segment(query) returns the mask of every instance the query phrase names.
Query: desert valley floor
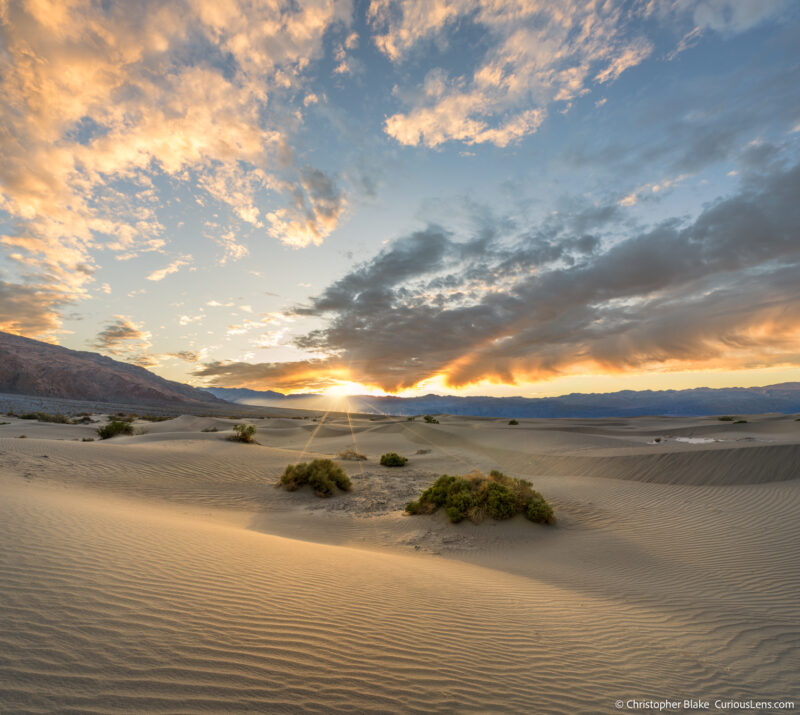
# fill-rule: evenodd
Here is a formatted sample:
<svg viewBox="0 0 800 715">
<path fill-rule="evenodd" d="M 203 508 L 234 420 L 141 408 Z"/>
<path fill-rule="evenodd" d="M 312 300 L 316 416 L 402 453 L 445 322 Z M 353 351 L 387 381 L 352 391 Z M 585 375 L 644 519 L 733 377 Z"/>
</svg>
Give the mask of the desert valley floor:
<svg viewBox="0 0 800 715">
<path fill-rule="evenodd" d="M 0 712 L 501 712 L 614 713 L 617 699 L 799 699 L 800 685 L 800 423 L 792 416 L 755 416 L 738 425 L 711 417 L 520 421 L 442 416 L 437 426 L 400 418 L 339 415 L 320 421 L 282 417 L 255 419 L 257 445 L 228 442 L 233 418 L 183 416 L 159 423 L 135 422 L 137 435 L 84 443 L 96 426 L 49 424 L 0 416 L 0 594 Z M 549 528 L 523 520 L 451 525 L 443 514 L 407 516 L 402 507 L 443 473 L 463 474 L 494 469 L 531 480 L 556 508 L 557 524 Z M 365 453 L 368 462 L 341 462 L 354 482 L 352 492 L 321 500 L 305 489 L 290 494 L 273 486 L 285 465 L 349 449 Z M 377 458 L 390 450 L 410 457 L 404 468 L 380 467 Z"/>
</svg>

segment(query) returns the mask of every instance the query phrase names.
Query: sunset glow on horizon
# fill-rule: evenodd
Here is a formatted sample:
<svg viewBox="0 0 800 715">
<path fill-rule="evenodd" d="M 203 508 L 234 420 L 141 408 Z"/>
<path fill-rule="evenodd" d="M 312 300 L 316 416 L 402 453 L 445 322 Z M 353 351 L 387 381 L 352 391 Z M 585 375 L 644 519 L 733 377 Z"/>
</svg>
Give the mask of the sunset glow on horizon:
<svg viewBox="0 0 800 715">
<path fill-rule="evenodd" d="M 800 7 L 789 1 L 668 0 L 616 3 L 461 0 L 300 0 L 294 3 L 198 0 L 123 2 L 0 0 L 0 90 L 3 94 L 0 179 L 0 330 L 141 365 L 167 378 L 198 385 L 305 393 L 418 396 L 425 393 L 537 397 L 579 392 L 763 385 L 800 380 L 800 87 L 797 78 Z"/>
</svg>

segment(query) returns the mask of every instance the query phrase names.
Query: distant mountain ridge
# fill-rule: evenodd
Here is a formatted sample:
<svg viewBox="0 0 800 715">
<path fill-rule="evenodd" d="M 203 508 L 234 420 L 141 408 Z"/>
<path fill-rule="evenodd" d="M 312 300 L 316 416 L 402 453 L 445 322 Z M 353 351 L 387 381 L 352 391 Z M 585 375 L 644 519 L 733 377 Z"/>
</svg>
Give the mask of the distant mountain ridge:
<svg viewBox="0 0 800 715">
<path fill-rule="evenodd" d="M 689 416 L 775 412 L 787 414 L 800 412 L 800 381 L 762 387 L 740 388 L 698 388 L 682 390 L 646 391 L 624 391 L 594 394 L 578 393 L 555 397 L 537 398 L 513 397 L 467 397 L 431 395 L 410 398 L 392 397 L 354 396 L 350 398 L 352 411 L 401 415 L 406 416 L 442 413 L 470 416 L 521 418 L 552 418 L 629 417 L 650 415 Z M 319 409 L 322 395 L 285 395 L 272 391 L 261 392 L 242 388 L 205 388 L 217 397 L 242 404 L 274 406 L 291 401 L 299 408 Z"/>
<path fill-rule="evenodd" d="M 205 391 L 177 382 L 164 379 L 141 367 L 111 359 L 94 352 L 74 350 L 0 331 L 0 393 L 111 402 L 151 404 L 181 403 L 189 405 L 208 404 L 221 404 L 218 399 Z"/>
</svg>

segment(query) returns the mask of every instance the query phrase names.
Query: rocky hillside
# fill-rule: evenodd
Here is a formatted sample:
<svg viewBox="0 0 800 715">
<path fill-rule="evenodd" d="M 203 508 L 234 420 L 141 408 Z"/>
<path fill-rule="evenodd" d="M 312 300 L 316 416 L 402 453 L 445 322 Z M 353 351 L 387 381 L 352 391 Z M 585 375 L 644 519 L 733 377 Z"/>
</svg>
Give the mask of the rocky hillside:
<svg viewBox="0 0 800 715">
<path fill-rule="evenodd" d="M 0 392 L 27 395 L 110 402 L 158 404 L 171 403 L 199 404 L 220 403 L 213 395 L 202 390 L 177 382 L 164 379 L 141 367 L 125 363 L 89 351 L 76 351 L 0 331 Z"/>
</svg>

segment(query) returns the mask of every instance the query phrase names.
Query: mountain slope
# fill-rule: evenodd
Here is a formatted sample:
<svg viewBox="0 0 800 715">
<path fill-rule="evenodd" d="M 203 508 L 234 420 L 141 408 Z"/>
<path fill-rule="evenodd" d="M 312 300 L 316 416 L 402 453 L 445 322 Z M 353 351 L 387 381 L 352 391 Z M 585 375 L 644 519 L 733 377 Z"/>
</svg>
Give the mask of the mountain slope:
<svg viewBox="0 0 800 715">
<path fill-rule="evenodd" d="M 701 388 L 682 390 L 648 391 L 624 391 L 602 394 L 574 394 L 544 398 L 504 397 L 467 397 L 432 395 L 411 398 L 391 397 L 355 396 L 348 398 L 353 411 L 401 415 L 411 415 L 444 413 L 456 415 L 495 417 L 540 418 L 568 417 L 573 418 L 604 417 L 628 417 L 649 415 L 692 416 L 721 414 L 790 413 L 800 412 L 800 383 L 794 382 L 762 387 L 742 388 Z M 246 389 L 206 388 L 221 399 L 241 404 L 273 406 L 284 404 L 291 399 L 295 407 L 320 409 L 322 397 L 317 395 L 283 395 L 272 391 L 260 392 Z"/>
<path fill-rule="evenodd" d="M 164 379 L 141 367 L 125 363 L 89 351 L 76 351 L 0 331 L 0 392 L 16 394 L 110 402 L 150 403 L 154 404 L 175 403 L 198 404 L 219 402 L 214 396 L 202 390 L 177 382 Z"/>
</svg>

